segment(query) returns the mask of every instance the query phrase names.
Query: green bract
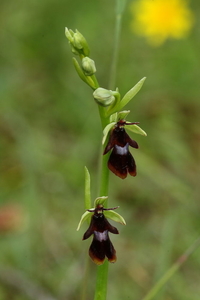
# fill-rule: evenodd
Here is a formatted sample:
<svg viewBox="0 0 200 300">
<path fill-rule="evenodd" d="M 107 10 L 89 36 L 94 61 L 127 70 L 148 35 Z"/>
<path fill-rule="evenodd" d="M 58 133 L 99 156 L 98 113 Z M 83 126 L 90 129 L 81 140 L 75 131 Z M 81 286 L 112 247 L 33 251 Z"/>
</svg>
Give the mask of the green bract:
<svg viewBox="0 0 200 300">
<path fill-rule="evenodd" d="M 78 62 L 75 58 L 73 58 L 73 62 L 76 70 L 81 79 L 92 88 L 95 89 L 96 89 L 97 85 L 96 87 L 96 82 L 94 81 L 92 77 L 88 76 L 85 75 L 82 68 L 81 67 Z"/>
<path fill-rule="evenodd" d="M 128 91 L 122 99 L 121 98 L 119 91 L 117 89 L 118 95 L 117 101 L 110 106 L 107 111 L 106 116 L 109 116 L 115 113 L 120 111 L 124 106 L 128 104 L 133 97 L 138 93 L 142 86 L 146 78 L 147 77 L 145 77 L 141 79 L 133 88 Z"/>
<path fill-rule="evenodd" d="M 90 185 L 90 174 L 87 168 L 85 166 L 85 208 L 88 209 L 91 207 L 91 200 Z"/>
<path fill-rule="evenodd" d="M 141 88 L 143 84 L 146 79 L 146 77 L 143 78 L 131 89 L 127 92 L 121 100 L 119 106 L 118 105 L 118 110 L 121 110 L 124 106 L 128 104 L 130 100 L 132 100 L 133 97 L 138 93 Z"/>
</svg>

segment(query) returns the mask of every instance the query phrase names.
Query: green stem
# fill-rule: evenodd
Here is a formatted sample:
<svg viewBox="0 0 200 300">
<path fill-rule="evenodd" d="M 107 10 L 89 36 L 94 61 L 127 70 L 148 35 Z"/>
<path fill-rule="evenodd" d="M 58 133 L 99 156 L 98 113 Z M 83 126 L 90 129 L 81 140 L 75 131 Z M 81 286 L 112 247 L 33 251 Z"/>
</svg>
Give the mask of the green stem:
<svg viewBox="0 0 200 300">
<path fill-rule="evenodd" d="M 116 15 L 115 34 L 113 54 L 112 61 L 110 77 L 110 81 L 109 88 L 113 90 L 115 86 L 116 76 L 117 65 L 119 50 L 119 40 L 121 28 L 121 21 L 122 15 L 125 5 L 126 0 L 116 0 Z M 106 300 L 107 292 L 108 269 L 108 261 L 106 260 L 103 265 L 97 267 L 97 273 L 96 284 L 95 295 L 94 300 Z M 103 155 L 102 160 L 101 177 L 100 192 L 100 196 L 104 196 L 108 195 L 109 179 L 109 170 L 107 166 L 109 155 Z M 106 117 L 105 110 L 103 107 L 99 107 L 99 112 L 103 130 L 108 123 L 109 125 L 109 117 Z M 107 207 L 107 202 L 106 205 Z"/>
<path fill-rule="evenodd" d="M 159 291 L 167 282 L 182 265 L 188 258 L 200 245 L 200 236 L 179 258 L 171 267 L 161 278 L 153 287 L 148 293 L 142 300 L 150 300 L 154 298 L 154 296 L 156 296 Z"/>
<path fill-rule="evenodd" d="M 109 156 L 109 154 L 105 155 L 103 155 L 102 158 L 102 162 L 101 177 L 100 194 L 100 196 L 107 196 L 108 194 L 109 177 L 109 170 L 107 164 Z M 105 206 L 107 206 L 107 203 L 105 203 Z"/>
<path fill-rule="evenodd" d="M 106 300 L 107 290 L 108 269 L 108 261 L 106 260 L 103 265 L 98 266 L 97 269 L 96 285 L 95 294 L 94 300 Z M 107 166 L 107 162 L 109 157 L 109 155 L 102 155 L 101 177 L 100 188 L 100 196 L 104 196 L 108 195 L 109 179 L 109 170 Z M 105 206 L 107 206 L 107 203 L 105 203 Z M 102 123 L 104 123 L 103 121 L 102 119 Z"/>
<path fill-rule="evenodd" d="M 98 267 L 97 274 L 96 287 L 94 300 L 105 300 L 106 298 L 107 292 L 107 288 L 108 270 L 108 261 L 106 260 L 103 265 L 99 266 Z"/>
</svg>

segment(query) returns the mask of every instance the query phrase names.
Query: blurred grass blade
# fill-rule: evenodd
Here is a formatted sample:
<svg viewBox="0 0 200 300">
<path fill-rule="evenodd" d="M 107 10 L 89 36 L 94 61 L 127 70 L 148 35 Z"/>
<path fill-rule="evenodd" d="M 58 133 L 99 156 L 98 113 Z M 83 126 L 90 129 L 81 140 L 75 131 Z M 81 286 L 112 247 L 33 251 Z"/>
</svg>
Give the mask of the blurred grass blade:
<svg viewBox="0 0 200 300">
<path fill-rule="evenodd" d="M 200 237 L 198 237 L 195 241 L 178 259 L 171 267 L 161 278 L 153 287 L 149 292 L 142 300 L 151 300 L 157 295 L 160 290 L 175 273 L 189 257 L 200 245 Z"/>
<path fill-rule="evenodd" d="M 116 13 L 118 14 L 122 14 L 124 11 L 127 0 L 117 0 L 116 7 Z"/>
</svg>

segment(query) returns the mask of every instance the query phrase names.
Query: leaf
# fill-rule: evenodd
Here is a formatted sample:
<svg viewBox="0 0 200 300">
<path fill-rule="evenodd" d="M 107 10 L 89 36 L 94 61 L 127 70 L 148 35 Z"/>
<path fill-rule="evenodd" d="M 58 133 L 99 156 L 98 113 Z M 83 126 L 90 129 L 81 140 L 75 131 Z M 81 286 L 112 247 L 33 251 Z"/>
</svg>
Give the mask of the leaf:
<svg viewBox="0 0 200 300">
<path fill-rule="evenodd" d="M 124 106 L 128 104 L 130 100 L 132 100 L 133 97 L 138 93 L 142 86 L 146 78 L 147 77 L 143 77 L 134 87 L 127 92 L 120 102 L 118 108 L 118 110 L 121 110 Z"/>
<path fill-rule="evenodd" d="M 85 169 L 85 209 L 89 209 L 91 206 L 91 201 L 90 186 L 90 175 L 88 170 L 86 166 Z"/>
</svg>

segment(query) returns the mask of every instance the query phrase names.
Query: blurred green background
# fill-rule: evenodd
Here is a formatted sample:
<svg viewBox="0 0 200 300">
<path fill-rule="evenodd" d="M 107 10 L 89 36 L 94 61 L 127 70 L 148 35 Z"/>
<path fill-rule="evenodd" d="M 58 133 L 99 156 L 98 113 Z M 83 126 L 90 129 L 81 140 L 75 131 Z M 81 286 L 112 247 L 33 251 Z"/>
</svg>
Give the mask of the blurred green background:
<svg viewBox="0 0 200 300">
<path fill-rule="evenodd" d="M 115 1 L 86 1 L 72 0 L 48 1 L 31 0 L 27 1 L 1 0 L 0 9 L 0 168 L 0 300 L 79 300 L 81 294 L 88 250 L 91 240 L 82 241 L 82 235 L 88 227 L 85 223 L 78 233 L 76 228 L 84 208 L 84 165 L 88 167 L 91 174 L 93 199 L 98 196 L 98 167 L 102 135 L 97 106 L 92 97 L 92 91 L 79 79 L 72 64 L 72 54 L 64 33 L 64 28 L 78 29 L 87 39 L 91 49 L 91 57 L 96 63 L 98 80 L 102 87 L 108 87 L 110 65 L 112 57 L 115 14 Z M 138 121 L 149 136 L 130 135 L 140 144 L 140 150 L 131 150 L 137 163 L 138 175 L 122 180 L 110 173 L 109 206 L 120 205 L 119 213 L 126 219 L 127 226 L 117 225 L 121 235 L 111 237 L 117 251 L 118 261 L 109 270 L 108 299 L 141 299 L 157 280 L 194 241 L 200 234 L 200 174 L 200 92 L 200 2 L 193 0 L 191 5 L 196 21 L 189 37 L 183 40 L 170 40 L 158 48 L 151 48 L 143 38 L 133 35 L 130 29 L 131 17 L 129 0 L 123 19 L 119 60 L 116 84 L 123 95 L 143 77 L 147 77 L 144 86 L 127 108 L 131 110 L 129 121 Z M 198 249 L 173 277 L 157 296 L 155 300 L 200 300 L 200 250 Z M 86 300 L 93 299 L 96 267 L 89 259 L 90 271 Z"/>
</svg>

